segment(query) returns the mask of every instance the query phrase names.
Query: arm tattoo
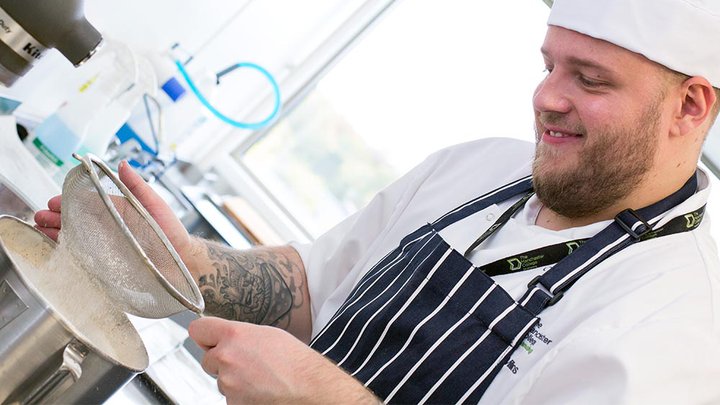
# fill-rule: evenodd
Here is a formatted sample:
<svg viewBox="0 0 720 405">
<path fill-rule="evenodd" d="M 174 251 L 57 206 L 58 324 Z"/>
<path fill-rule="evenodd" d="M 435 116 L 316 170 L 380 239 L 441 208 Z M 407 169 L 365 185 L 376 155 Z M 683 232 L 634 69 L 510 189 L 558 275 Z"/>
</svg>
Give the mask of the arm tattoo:
<svg viewBox="0 0 720 405">
<path fill-rule="evenodd" d="M 207 243 L 207 250 L 214 272 L 200 277 L 198 281 L 206 306 L 206 313 L 228 319 L 268 325 L 285 326 L 290 322 L 291 310 L 302 305 L 303 298 L 300 288 L 296 284 L 294 274 L 298 270 L 296 265 L 282 252 L 282 248 L 265 249 L 261 248 L 241 252 L 228 247 Z"/>
</svg>

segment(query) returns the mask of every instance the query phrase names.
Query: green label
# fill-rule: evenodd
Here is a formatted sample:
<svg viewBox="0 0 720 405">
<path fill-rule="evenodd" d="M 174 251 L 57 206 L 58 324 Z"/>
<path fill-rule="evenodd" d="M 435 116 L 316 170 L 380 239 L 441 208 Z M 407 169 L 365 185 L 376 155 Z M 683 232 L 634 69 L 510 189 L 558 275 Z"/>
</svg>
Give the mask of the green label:
<svg viewBox="0 0 720 405">
<path fill-rule="evenodd" d="M 64 164 L 62 160 L 58 157 L 51 151 L 37 138 L 33 139 L 33 143 L 40 151 L 44 155 L 54 164 L 59 167 L 60 167 Z"/>
<path fill-rule="evenodd" d="M 506 260 L 509 266 L 509 270 L 512 272 L 520 270 L 526 270 L 533 269 L 537 267 L 539 262 L 543 259 L 545 255 L 540 254 L 540 255 L 531 256 L 525 255 L 521 255 Z"/>
</svg>

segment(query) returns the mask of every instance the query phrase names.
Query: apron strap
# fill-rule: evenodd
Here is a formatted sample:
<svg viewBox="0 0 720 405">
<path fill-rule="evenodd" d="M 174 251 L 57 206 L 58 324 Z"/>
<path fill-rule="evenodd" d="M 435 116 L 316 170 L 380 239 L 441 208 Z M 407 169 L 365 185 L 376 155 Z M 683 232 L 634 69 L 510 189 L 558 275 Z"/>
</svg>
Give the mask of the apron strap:
<svg viewBox="0 0 720 405">
<path fill-rule="evenodd" d="M 619 213 L 613 222 L 570 255 L 559 262 L 548 271 L 532 280 L 528 286 L 528 290 L 520 303 L 533 313 L 537 315 L 546 307 L 553 305 L 561 299 L 564 293 L 581 277 L 605 259 L 631 245 L 646 239 L 644 237 L 653 231 L 653 227 L 663 218 L 663 214 L 692 196 L 697 189 L 697 171 L 679 190 L 667 197 L 647 207 L 637 210 L 627 209 Z"/>
</svg>

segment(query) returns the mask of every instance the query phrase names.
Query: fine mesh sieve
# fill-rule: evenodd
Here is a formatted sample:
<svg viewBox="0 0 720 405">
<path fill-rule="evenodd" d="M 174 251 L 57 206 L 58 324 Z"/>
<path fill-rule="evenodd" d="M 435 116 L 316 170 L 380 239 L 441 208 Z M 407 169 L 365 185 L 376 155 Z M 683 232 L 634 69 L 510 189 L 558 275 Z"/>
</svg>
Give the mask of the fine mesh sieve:
<svg viewBox="0 0 720 405">
<path fill-rule="evenodd" d="M 70 252 L 76 262 L 105 288 L 107 293 L 122 311 L 145 318 L 162 318 L 189 309 L 201 315 L 204 308 L 204 303 L 198 287 L 190 275 L 188 270 L 163 232 L 146 210 L 104 162 L 91 154 L 81 157 L 75 156 L 82 162 L 67 174 L 63 186 L 61 209 L 62 223 L 59 240 L 59 245 Z"/>
</svg>

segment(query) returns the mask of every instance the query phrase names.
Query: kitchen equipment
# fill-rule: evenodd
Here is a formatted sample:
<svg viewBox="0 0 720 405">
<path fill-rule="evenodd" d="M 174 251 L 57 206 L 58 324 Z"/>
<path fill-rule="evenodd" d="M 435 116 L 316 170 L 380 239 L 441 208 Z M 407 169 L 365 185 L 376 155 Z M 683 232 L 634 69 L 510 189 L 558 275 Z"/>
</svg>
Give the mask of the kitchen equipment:
<svg viewBox="0 0 720 405">
<path fill-rule="evenodd" d="M 121 310 L 144 318 L 163 318 L 188 309 L 201 314 L 204 308 L 204 302 L 197 285 L 177 253 L 158 225 L 136 198 L 99 158 L 89 154 L 81 158 L 75 155 L 82 163 L 69 172 L 64 182 L 61 212 L 63 225 L 60 232 L 59 243 L 72 254 L 74 261 L 104 286 L 106 292 Z"/>
<path fill-rule="evenodd" d="M 141 339 L 125 314 L 118 310 L 84 270 L 62 257 L 63 253 L 54 242 L 29 225 L 11 216 L 0 216 L 0 403 L 101 403 L 139 372 L 148 366 L 148 357 Z"/>
<path fill-rule="evenodd" d="M 83 9 L 84 0 L 52 0 L 36 1 L 14 0 L 0 0 L 0 82 L 8 87 L 30 69 L 37 60 L 41 59 L 46 51 L 51 48 L 56 48 L 75 66 L 81 65 L 96 52 L 102 41 L 102 35 L 86 20 Z"/>
<path fill-rule="evenodd" d="M 124 312 L 159 319 L 189 308 L 201 315 L 204 305 L 199 290 L 179 256 L 159 227 L 141 204 L 101 160 L 91 155 L 79 159 L 82 163 L 70 171 L 63 185 L 62 228 L 57 244 L 29 225 L 11 216 L 0 216 L 0 403 L 100 403 L 149 364 L 144 344 Z"/>
</svg>

